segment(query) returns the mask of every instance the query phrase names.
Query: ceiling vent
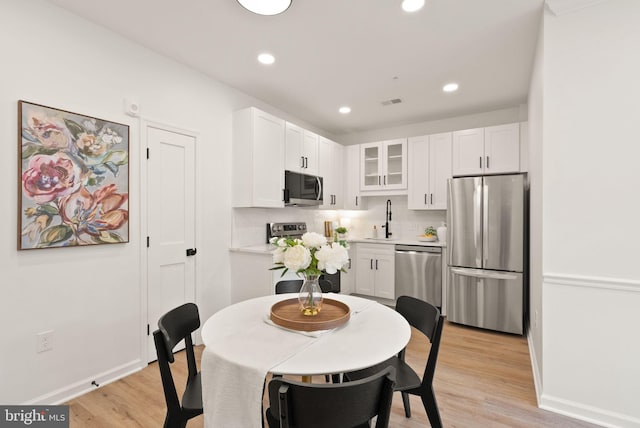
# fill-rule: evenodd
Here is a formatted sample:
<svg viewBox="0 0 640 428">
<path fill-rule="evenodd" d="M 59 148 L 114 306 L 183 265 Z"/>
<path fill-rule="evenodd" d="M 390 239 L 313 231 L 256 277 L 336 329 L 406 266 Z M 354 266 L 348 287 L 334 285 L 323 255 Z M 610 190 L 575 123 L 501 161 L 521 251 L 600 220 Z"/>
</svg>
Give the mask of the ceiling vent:
<svg viewBox="0 0 640 428">
<path fill-rule="evenodd" d="M 395 99 L 387 100 L 382 102 L 381 104 L 384 106 L 392 105 L 401 103 L 403 101 L 399 98 L 397 98 Z"/>
</svg>

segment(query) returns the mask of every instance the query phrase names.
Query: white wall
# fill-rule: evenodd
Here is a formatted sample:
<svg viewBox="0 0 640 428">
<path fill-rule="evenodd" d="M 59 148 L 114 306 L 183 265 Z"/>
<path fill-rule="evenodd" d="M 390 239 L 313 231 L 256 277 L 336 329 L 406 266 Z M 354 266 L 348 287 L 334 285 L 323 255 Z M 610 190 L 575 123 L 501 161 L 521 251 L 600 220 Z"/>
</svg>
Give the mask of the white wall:
<svg viewBox="0 0 640 428">
<path fill-rule="evenodd" d="M 4 59 L 0 84 L 0 138 L 7 150 L 0 160 L 0 189 L 6 200 L 6 209 L 0 211 L 0 323 L 3 327 L 0 344 L 0 403 L 55 402 L 88 389 L 93 378 L 102 383 L 144 365 L 145 349 L 143 335 L 146 328 L 142 298 L 141 235 L 147 221 L 142 217 L 140 120 L 123 114 L 123 98 L 133 98 L 139 101 L 143 118 L 198 132 L 198 224 L 197 299 L 203 319 L 228 304 L 230 279 L 228 249 L 231 243 L 231 219 L 229 179 L 231 175 L 231 115 L 234 110 L 253 105 L 298 123 L 305 124 L 263 103 L 143 48 L 43 1 L 6 0 L 0 7 L 0 53 Z M 130 125 L 130 243 L 117 245 L 21 251 L 16 251 L 18 180 L 17 102 L 19 98 L 42 104 Z M 54 329 L 53 351 L 36 354 L 36 333 Z"/>
<path fill-rule="evenodd" d="M 559 16 L 547 14 L 544 19 L 543 149 L 542 153 L 543 187 L 542 199 L 543 299 L 543 386 L 541 406 L 613 426 L 640 427 L 640 343 L 638 329 L 640 322 L 640 234 L 637 225 L 640 215 L 638 162 L 640 151 L 636 133 L 640 114 L 640 87 L 637 83 L 640 72 L 640 25 L 640 3 L 636 0 L 617 0 L 597 3 L 593 6 Z"/>
<path fill-rule="evenodd" d="M 544 83 L 543 70 L 544 39 L 543 20 L 540 19 L 540 28 L 531 80 L 528 103 L 529 133 L 528 156 L 529 163 L 528 176 L 530 188 L 529 193 L 529 223 L 530 227 L 529 246 L 529 334 L 530 350 L 534 377 L 538 396 L 542 393 L 542 372 L 543 354 L 542 339 L 543 335 L 542 278 L 543 267 L 542 262 L 542 187 L 543 183 L 542 170 L 542 156 L 543 144 L 542 140 L 543 124 L 543 87 Z"/>
</svg>

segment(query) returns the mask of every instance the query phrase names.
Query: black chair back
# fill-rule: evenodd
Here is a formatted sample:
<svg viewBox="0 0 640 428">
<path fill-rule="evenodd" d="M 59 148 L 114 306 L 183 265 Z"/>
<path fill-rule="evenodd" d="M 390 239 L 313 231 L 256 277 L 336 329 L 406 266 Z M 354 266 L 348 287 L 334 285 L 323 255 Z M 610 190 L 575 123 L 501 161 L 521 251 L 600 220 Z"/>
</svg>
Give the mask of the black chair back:
<svg viewBox="0 0 640 428">
<path fill-rule="evenodd" d="M 276 283 L 275 290 L 275 294 L 294 293 L 299 292 L 303 284 L 303 280 L 283 280 Z"/>
<path fill-rule="evenodd" d="M 428 338 L 431 343 L 431 347 L 422 380 L 422 386 L 431 388 L 438 356 L 442 331 L 444 320 L 438 308 L 424 301 L 408 296 L 401 296 L 397 299 L 396 306 L 396 311 L 403 315 L 410 325 L 423 333 Z M 404 358 L 405 349 L 401 353 L 401 358 Z"/>
<path fill-rule="evenodd" d="M 191 334 L 200 327 L 199 311 L 196 305 L 192 303 L 187 303 L 172 310 L 161 317 L 158 322 L 159 329 L 153 332 L 154 340 L 167 408 L 167 413 L 164 424 L 164 428 L 184 427 L 187 420 L 203 413 L 202 404 L 202 391 L 200 375 L 197 370 Z M 171 371 L 170 364 L 175 362 L 173 349 L 181 340 L 185 340 L 185 348 L 188 370 L 187 384 L 182 399 L 182 403 L 180 402 Z"/>
<path fill-rule="evenodd" d="M 303 284 L 303 280 L 283 280 L 276 283 L 275 290 L 275 294 L 294 293 L 299 292 Z M 319 285 L 323 293 L 328 293 L 333 291 L 333 285 L 329 280 L 319 279 Z"/>
<path fill-rule="evenodd" d="M 376 428 L 388 427 L 395 380 L 395 368 L 388 367 L 383 370 L 369 377 L 356 381 L 339 384 L 313 384 L 298 382 L 281 378 L 276 378 L 270 381 L 268 388 L 269 392 L 270 406 L 266 413 L 270 427 L 296 427 L 315 428 L 338 427 L 368 427 L 371 419 L 377 415 Z"/>
</svg>

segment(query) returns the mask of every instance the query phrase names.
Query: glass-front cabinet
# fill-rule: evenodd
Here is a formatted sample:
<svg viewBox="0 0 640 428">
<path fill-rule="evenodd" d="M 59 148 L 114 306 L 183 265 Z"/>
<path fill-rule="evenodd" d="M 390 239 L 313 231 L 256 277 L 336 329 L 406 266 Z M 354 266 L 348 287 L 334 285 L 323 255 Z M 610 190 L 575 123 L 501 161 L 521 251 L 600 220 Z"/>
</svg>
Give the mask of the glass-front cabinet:
<svg viewBox="0 0 640 428">
<path fill-rule="evenodd" d="M 398 190 L 407 188 L 407 139 L 398 139 L 373 143 L 361 144 L 361 169 L 360 187 L 361 191 L 380 190 Z"/>
</svg>

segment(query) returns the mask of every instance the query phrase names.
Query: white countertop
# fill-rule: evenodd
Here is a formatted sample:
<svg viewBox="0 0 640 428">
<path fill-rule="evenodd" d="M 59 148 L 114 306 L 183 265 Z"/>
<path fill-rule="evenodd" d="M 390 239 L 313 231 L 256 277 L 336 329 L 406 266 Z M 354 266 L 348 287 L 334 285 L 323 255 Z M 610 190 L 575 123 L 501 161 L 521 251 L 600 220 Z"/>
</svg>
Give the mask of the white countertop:
<svg viewBox="0 0 640 428">
<path fill-rule="evenodd" d="M 445 247 L 447 243 L 438 241 L 422 241 L 417 239 L 381 239 L 359 238 L 348 239 L 348 243 L 361 243 L 385 245 L 413 245 L 437 247 Z M 239 252 L 270 255 L 276 246 L 266 243 L 254 245 L 239 247 L 234 247 L 230 248 L 230 251 L 235 252 Z"/>
</svg>

